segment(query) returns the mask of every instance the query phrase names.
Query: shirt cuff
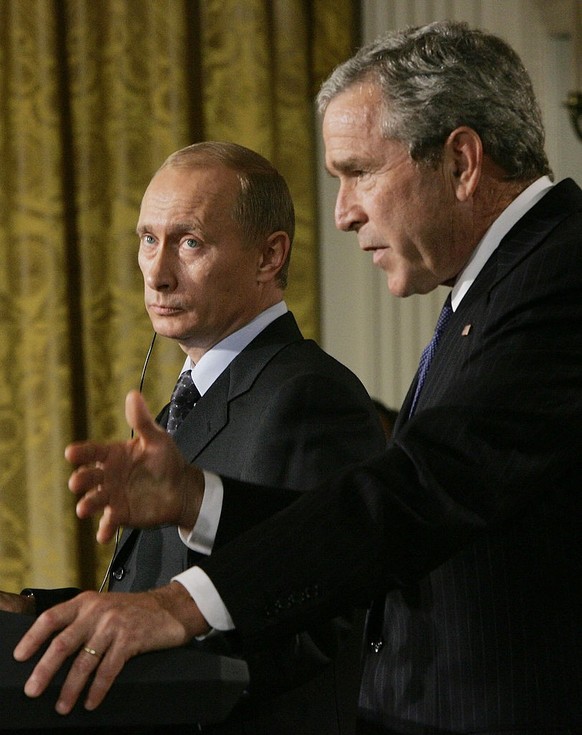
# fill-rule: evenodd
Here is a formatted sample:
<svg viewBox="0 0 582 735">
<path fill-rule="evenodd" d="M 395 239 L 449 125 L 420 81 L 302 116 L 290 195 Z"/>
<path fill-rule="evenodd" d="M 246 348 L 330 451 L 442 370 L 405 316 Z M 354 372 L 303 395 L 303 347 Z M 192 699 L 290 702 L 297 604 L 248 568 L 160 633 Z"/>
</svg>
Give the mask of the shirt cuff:
<svg viewBox="0 0 582 735">
<path fill-rule="evenodd" d="M 193 567 L 174 577 L 172 581 L 177 581 L 187 589 L 203 616 L 211 628 L 218 631 L 225 631 L 234 629 L 234 623 L 229 613 L 213 583 L 203 570 L 198 567 Z"/>
<path fill-rule="evenodd" d="M 204 470 L 205 488 L 202 502 L 196 523 L 189 533 L 184 532 L 179 528 L 179 534 L 182 541 L 189 549 L 209 556 L 212 551 L 220 519 L 224 492 L 222 481 L 220 477 L 214 473 Z"/>
</svg>

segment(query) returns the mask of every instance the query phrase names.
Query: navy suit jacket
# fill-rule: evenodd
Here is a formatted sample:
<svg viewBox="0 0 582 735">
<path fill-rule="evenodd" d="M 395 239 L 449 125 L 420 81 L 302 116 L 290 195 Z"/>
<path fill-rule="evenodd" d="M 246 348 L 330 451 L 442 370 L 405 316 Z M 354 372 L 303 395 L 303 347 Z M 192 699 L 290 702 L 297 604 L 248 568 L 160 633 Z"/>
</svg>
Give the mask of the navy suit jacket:
<svg viewBox="0 0 582 735">
<path fill-rule="evenodd" d="M 398 731 L 414 733 L 548 732 L 582 726 L 582 369 L 582 191 L 569 179 L 552 188 L 509 232 L 465 296 L 442 337 L 413 418 L 399 422 L 394 441 L 383 454 L 348 470 L 202 562 L 230 611 L 242 640 L 250 647 L 282 630 L 296 630 L 350 602 L 365 601 L 386 593 L 382 646 L 366 655 L 361 702 L 362 717 Z M 226 528 L 242 493 L 250 489 L 227 481 L 223 517 Z M 400 414 L 406 416 L 414 385 Z"/>
<path fill-rule="evenodd" d="M 377 412 L 363 386 L 350 371 L 320 349 L 313 341 L 303 339 L 291 312 L 275 320 L 244 349 L 201 398 L 173 436 L 187 461 L 230 477 L 279 487 L 265 498 L 259 513 L 272 513 L 284 497 L 294 497 L 297 491 L 306 491 L 341 468 L 384 450 L 385 442 Z M 308 634 L 282 636 L 248 655 L 252 697 L 239 708 L 220 732 L 284 733 L 322 735 L 352 732 L 357 702 L 361 629 L 347 641 L 350 627 L 345 617 L 312 625 Z M 179 539 L 175 526 L 153 531 L 135 531 L 126 535 L 113 566 L 110 591 L 138 591 L 169 583 L 171 577 L 194 564 L 200 555 L 187 550 Z M 235 531 L 256 522 L 253 498 L 242 496 L 232 518 Z M 239 653 L 236 636 L 211 638 L 207 646 L 224 653 Z M 221 546 L 227 524 L 222 524 L 214 548 Z M 157 419 L 165 426 L 167 418 L 167 406 Z M 335 662 L 340 649 L 341 668 Z M 309 552 L 303 562 L 310 564 Z"/>
</svg>

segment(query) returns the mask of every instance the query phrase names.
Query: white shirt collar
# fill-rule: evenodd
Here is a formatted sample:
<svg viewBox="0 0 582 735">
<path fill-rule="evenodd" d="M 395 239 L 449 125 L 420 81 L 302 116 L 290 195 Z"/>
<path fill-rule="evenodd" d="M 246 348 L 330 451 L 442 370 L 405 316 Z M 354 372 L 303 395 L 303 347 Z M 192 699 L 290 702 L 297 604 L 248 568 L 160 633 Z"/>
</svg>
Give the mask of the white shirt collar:
<svg viewBox="0 0 582 735">
<path fill-rule="evenodd" d="M 206 392 L 220 375 L 248 344 L 272 322 L 288 311 L 286 303 L 282 301 L 265 310 L 242 328 L 229 335 L 214 346 L 204 354 L 197 364 L 194 364 L 189 356 L 185 360 L 181 373 L 192 370 L 192 378 L 201 396 Z"/>
<path fill-rule="evenodd" d="M 489 258 L 495 251 L 503 238 L 510 230 L 547 192 L 554 185 L 548 176 L 543 176 L 526 188 L 501 214 L 492 224 L 474 251 L 468 263 L 458 277 L 452 290 L 451 302 L 454 312 Z"/>
</svg>

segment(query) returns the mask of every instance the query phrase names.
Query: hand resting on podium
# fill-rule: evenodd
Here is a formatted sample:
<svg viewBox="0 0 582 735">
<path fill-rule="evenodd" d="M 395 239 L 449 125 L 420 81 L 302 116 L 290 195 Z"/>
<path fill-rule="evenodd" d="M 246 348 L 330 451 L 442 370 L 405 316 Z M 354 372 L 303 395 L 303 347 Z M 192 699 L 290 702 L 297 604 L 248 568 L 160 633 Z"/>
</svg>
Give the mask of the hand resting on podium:
<svg viewBox="0 0 582 735">
<path fill-rule="evenodd" d="M 135 655 L 149 651 L 182 646 L 210 629 L 185 587 L 176 581 L 167 586 L 141 593 L 108 593 L 86 592 L 51 608 L 39 616 L 14 649 L 16 660 L 26 661 L 54 634 L 53 639 L 25 685 L 25 693 L 31 697 L 39 696 L 68 658 L 76 654 L 61 691 L 56 708 L 61 715 L 70 712 L 89 680 L 93 676 L 84 705 L 89 711 L 99 706 L 126 662 Z M 187 464 L 169 436 L 156 425 L 139 393 L 135 391 L 128 394 L 125 416 L 137 435 L 129 441 L 106 444 L 83 442 L 70 445 L 65 452 L 66 458 L 77 467 L 69 481 L 69 488 L 80 498 L 77 504 L 77 513 L 82 519 L 102 511 L 97 538 L 103 544 L 112 538 L 119 524 L 142 528 L 168 522 L 190 530 L 195 523 L 204 492 L 204 476 L 199 469 Z"/>
</svg>

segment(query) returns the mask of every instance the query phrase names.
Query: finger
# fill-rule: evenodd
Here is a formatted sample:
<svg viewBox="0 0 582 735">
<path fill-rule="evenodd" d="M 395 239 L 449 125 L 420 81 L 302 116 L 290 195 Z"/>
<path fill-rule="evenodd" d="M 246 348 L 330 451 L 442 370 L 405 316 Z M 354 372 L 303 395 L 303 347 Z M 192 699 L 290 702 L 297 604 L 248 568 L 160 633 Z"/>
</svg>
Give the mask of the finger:
<svg viewBox="0 0 582 735">
<path fill-rule="evenodd" d="M 100 486 L 85 493 L 81 499 L 76 503 L 76 513 L 78 518 L 83 519 L 90 517 L 101 511 L 105 511 L 108 506 L 108 496 L 102 489 Z"/>
<path fill-rule="evenodd" d="M 94 671 L 97 677 L 106 657 L 102 655 L 100 646 L 104 647 L 109 644 L 93 640 L 82 646 L 73 662 L 61 689 L 55 708 L 61 714 L 68 714 L 74 707 Z M 92 701 L 89 708 L 94 708 L 98 703 L 93 706 Z M 104 676 L 100 677 L 105 680 Z"/>
<path fill-rule="evenodd" d="M 61 625 L 55 613 L 55 608 L 38 617 L 28 630 L 22 637 L 16 646 L 13 652 L 14 658 L 19 661 L 24 661 L 29 659 L 48 639 L 52 634 L 61 628 L 67 623 Z"/>
<path fill-rule="evenodd" d="M 106 506 L 102 516 L 99 521 L 98 530 L 96 536 L 98 543 L 105 544 L 112 540 L 120 524 L 114 516 L 111 506 Z"/>
<path fill-rule="evenodd" d="M 67 461 L 75 465 L 79 465 L 92 464 L 96 462 L 102 461 L 106 458 L 108 450 L 106 445 L 93 442 L 84 441 L 82 442 L 75 442 L 68 445 L 65 449 L 65 457 Z"/>
<path fill-rule="evenodd" d="M 47 649 L 38 662 L 32 672 L 25 684 L 24 691 L 27 696 L 32 697 L 36 697 L 42 694 L 65 662 L 81 645 L 81 639 L 68 627 L 65 631 L 56 636 L 51 642 Z"/>
<path fill-rule="evenodd" d="M 144 398 L 137 390 L 132 390 L 126 395 L 125 411 L 126 419 L 129 426 L 133 428 L 136 433 L 146 440 L 153 440 L 166 433 L 155 422 L 153 417 L 148 408 Z"/>
<path fill-rule="evenodd" d="M 96 540 L 101 544 L 106 544 L 112 539 L 121 523 L 111 506 L 107 504 L 106 494 L 99 489 L 88 493 L 79 500 L 76 506 L 76 513 L 78 518 L 83 519 L 91 517 L 100 511 L 104 512 L 99 520 Z"/>
<path fill-rule="evenodd" d="M 104 473 L 102 466 L 84 465 L 75 470 L 69 478 L 68 485 L 69 489 L 75 494 L 79 494 L 98 487 L 103 481 Z"/>
<path fill-rule="evenodd" d="M 84 705 L 87 710 L 93 710 L 99 706 L 109 691 L 112 685 L 121 671 L 125 663 L 125 658 L 116 656 L 112 647 L 107 652 L 99 666 L 96 674 L 88 692 Z"/>
</svg>

